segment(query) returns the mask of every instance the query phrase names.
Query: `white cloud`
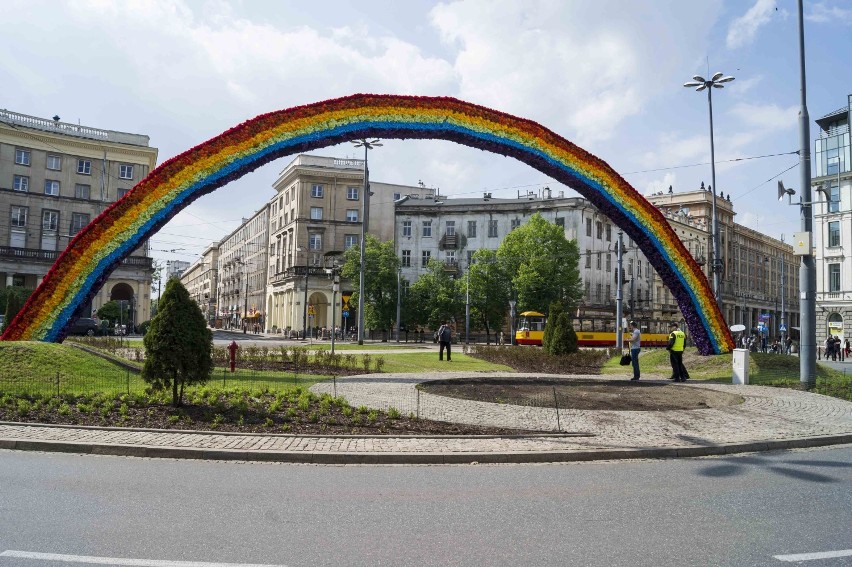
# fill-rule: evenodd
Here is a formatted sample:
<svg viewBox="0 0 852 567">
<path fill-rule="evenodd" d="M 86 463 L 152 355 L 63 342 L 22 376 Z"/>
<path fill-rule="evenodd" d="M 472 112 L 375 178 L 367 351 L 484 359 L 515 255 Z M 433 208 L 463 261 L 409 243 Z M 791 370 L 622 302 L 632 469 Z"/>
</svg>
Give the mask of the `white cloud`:
<svg viewBox="0 0 852 567">
<path fill-rule="evenodd" d="M 810 14 L 805 15 L 805 20 L 817 23 L 840 23 L 846 25 L 852 25 L 852 9 L 844 8 L 837 6 L 827 6 L 825 2 L 818 2 L 811 5 L 811 10 Z"/>
<path fill-rule="evenodd" d="M 754 5 L 750 8 L 746 14 L 734 20 L 730 26 L 727 36 L 727 47 L 731 49 L 738 48 L 751 43 L 754 39 L 759 29 L 770 21 L 774 12 L 777 10 L 775 0 L 757 0 Z"/>
<path fill-rule="evenodd" d="M 749 131 L 755 132 L 759 135 L 764 135 L 781 130 L 795 128 L 797 124 L 799 106 L 792 106 L 785 108 L 772 104 L 765 105 L 757 104 L 739 103 L 728 112 L 736 118 L 739 124 L 747 126 Z"/>
</svg>

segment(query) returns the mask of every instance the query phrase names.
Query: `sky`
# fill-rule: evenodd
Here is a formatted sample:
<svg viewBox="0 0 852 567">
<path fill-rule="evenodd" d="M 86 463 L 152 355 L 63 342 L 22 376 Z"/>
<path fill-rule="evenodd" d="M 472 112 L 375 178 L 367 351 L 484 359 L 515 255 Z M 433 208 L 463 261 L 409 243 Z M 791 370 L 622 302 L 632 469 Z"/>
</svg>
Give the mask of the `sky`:
<svg viewBox="0 0 852 567">
<path fill-rule="evenodd" d="M 711 179 L 709 116 L 706 93 L 682 87 L 696 74 L 709 78 L 718 70 L 736 79 L 713 93 L 717 191 L 732 196 L 737 222 L 777 238 L 800 230 L 799 207 L 777 202 L 777 180 L 800 192 L 798 114 L 800 105 L 797 3 L 793 0 L 482 0 L 433 2 L 421 0 L 306 1 L 302 0 L 5 0 L 0 51 L 7 54 L 0 68 L 0 108 L 100 128 L 148 135 L 162 162 L 258 114 L 357 93 L 451 96 L 539 122 L 608 163 L 642 193 L 694 190 Z M 571 191 L 530 167 L 508 158 L 448 142 L 387 140 L 369 155 L 372 180 L 440 188 L 441 195 L 513 197 L 543 188 Z M 150 239 L 155 259 L 194 261 L 208 244 L 225 236 L 273 196 L 272 182 L 291 159 L 287 156 L 194 202 Z M 808 109 L 811 119 L 810 151 L 819 132 L 813 120 L 843 106 L 852 90 L 852 0 L 804 1 Z M 349 144 L 314 151 L 319 155 L 362 158 Z"/>
</svg>

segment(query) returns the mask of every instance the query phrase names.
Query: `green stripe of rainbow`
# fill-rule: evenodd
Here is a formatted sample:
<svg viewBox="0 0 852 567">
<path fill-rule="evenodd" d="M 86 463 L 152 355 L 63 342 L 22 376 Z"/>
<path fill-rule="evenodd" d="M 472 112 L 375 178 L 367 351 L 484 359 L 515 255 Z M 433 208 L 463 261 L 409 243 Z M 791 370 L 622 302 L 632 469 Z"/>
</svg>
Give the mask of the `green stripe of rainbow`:
<svg viewBox="0 0 852 567">
<path fill-rule="evenodd" d="M 540 125 L 524 119 L 451 98 L 386 95 L 355 95 L 260 115 L 162 164 L 84 229 L 71 242 L 1 338 L 8 340 L 60 341 L 76 309 L 88 301 L 125 257 L 192 201 L 277 158 L 364 137 L 408 139 L 444 139 L 515 158 L 577 190 L 634 239 L 678 301 L 699 351 L 705 354 L 728 352 L 733 348 L 733 341 L 704 274 L 660 213 L 606 163 Z"/>
</svg>

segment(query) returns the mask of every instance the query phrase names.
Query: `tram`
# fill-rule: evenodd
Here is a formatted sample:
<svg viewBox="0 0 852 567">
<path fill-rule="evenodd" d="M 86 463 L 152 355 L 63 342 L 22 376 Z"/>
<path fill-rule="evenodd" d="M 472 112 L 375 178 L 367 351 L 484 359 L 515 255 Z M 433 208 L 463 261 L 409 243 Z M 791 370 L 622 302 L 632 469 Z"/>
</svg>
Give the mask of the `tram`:
<svg viewBox="0 0 852 567">
<path fill-rule="evenodd" d="M 574 317 L 572 323 L 577 336 L 579 346 L 586 347 L 612 347 L 616 346 L 615 322 L 612 318 Z M 541 346 L 547 317 L 543 314 L 533 311 L 527 311 L 519 314 L 519 322 L 515 337 L 515 343 L 523 345 L 532 345 Z M 667 346 L 669 334 L 668 328 L 669 321 L 660 321 L 637 319 L 642 336 L 642 347 Z M 623 339 L 624 344 L 628 344 L 630 337 L 630 332 L 625 328 Z"/>
</svg>

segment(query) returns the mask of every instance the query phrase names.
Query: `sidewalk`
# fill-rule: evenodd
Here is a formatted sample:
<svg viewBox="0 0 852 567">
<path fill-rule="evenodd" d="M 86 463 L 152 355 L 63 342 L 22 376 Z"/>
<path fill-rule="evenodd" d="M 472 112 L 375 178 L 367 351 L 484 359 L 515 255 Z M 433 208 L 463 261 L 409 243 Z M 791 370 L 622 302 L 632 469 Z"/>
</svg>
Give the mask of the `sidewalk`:
<svg viewBox="0 0 852 567">
<path fill-rule="evenodd" d="M 522 427 L 543 432 L 520 436 L 418 437 L 261 435 L 182 431 L 113 429 L 0 423 L 0 449 L 8 449 L 173 458 L 270 461 L 325 464 L 416 464 L 556 462 L 590 460 L 688 457 L 852 443 L 852 403 L 806 392 L 771 387 L 689 383 L 678 387 L 714 389 L 738 394 L 746 400 L 741 404 L 717 409 L 641 412 L 560 410 L 559 418 L 562 433 L 557 433 L 557 415 L 553 408 L 534 408 L 461 400 L 426 394 L 417 395 L 415 385 L 426 380 L 464 377 L 470 373 L 356 375 L 336 380 L 337 395 L 342 395 L 354 406 L 363 405 L 383 409 L 391 405 L 406 414 L 417 411 L 422 418 L 437 418 L 463 423 Z M 312 388 L 317 392 L 331 391 L 335 384 L 321 383 Z M 516 377 L 525 375 L 489 372 L 493 376 Z M 576 376 L 585 379 L 616 379 L 603 376 Z"/>
</svg>

